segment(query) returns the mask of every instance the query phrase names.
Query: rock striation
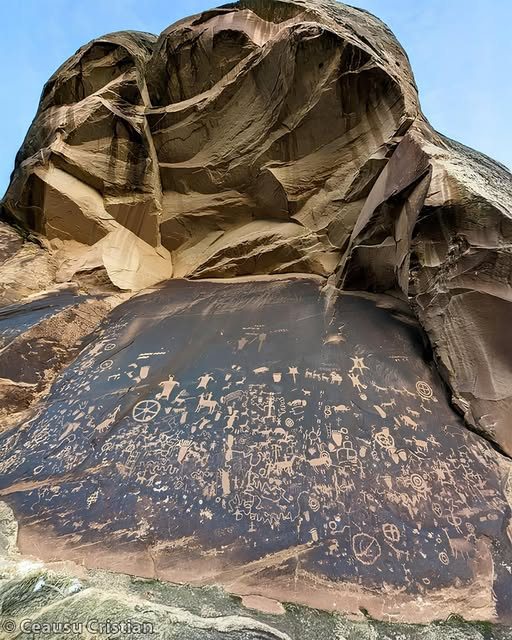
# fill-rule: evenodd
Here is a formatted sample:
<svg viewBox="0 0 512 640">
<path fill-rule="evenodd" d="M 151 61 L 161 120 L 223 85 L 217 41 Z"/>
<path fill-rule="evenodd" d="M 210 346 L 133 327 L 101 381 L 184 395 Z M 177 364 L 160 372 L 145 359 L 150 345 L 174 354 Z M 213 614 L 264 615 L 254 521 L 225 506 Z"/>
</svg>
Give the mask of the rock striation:
<svg viewBox="0 0 512 640">
<path fill-rule="evenodd" d="M 422 113 L 408 57 L 387 27 L 368 12 L 327 0 L 242 0 L 177 22 L 157 37 L 137 32 L 112 33 L 83 46 L 46 83 L 35 119 L 17 156 L 0 221 L 0 494 L 15 512 L 20 550 L 52 563 L 66 559 L 102 569 L 177 582 L 220 585 L 233 593 L 274 603 L 284 601 L 355 615 L 363 607 L 371 616 L 397 622 L 425 622 L 455 614 L 471 619 L 510 623 L 512 616 L 511 552 L 512 352 L 506 333 L 512 317 L 512 176 L 504 166 L 435 132 Z"/>
</svg>

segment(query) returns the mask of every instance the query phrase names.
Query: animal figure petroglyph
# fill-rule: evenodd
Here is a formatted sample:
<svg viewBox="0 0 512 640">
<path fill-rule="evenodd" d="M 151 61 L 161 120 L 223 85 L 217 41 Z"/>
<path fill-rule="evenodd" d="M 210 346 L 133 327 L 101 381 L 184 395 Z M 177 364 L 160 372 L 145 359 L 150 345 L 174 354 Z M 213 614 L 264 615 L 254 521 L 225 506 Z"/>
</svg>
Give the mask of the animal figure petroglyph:
<svg viewBox="0 0 512 640">
<path fill-rule="evenodd" d="M 197 405 L 196 412 L 200 411 L 202 409 L 207 409 L 210 414 L 214 412 L 219 406 L 217 401 L 212 398 L 212 393 L 209 393 L 206 397 L 205 394 L 201 394 Z"/>
<path fill-rule="evenodd" d="M 399 416 L 401 420 L 402 420 L 403 424 L 410 427 L 414 430 L 418 429 L 418 424 L 408 416 L 403 414 Z"/>
<path fill-rule="evenodd" d="M 424 440 L 420 440 L 415 437 L 411 438 L 413 439 L 404 439 L 406 443 L 413 445 L 413 444 L 419 449 L 425 452 L 428 452 L 428 442 Z"/>
<path fill-rule="evenodd" d="M 258 368 L 253 370 L 254 373 L 258 375 L 264 373 L 269 372 L 269 368 L 267 367 L 260 367 Z"/>
<path fill-rule="evenodd" d="M 340 385 L 342 383 L 343 379 L 341 375 L 338 372 L 332 371 L 330 375 L 330 379 L 331 383 Z"/>
<path fill-rule="evenodd" d="M 241 398 L 244 392 L 241 390 L 237 390 L 227 394 L 221 398 L 221 402 L 226 405 L 231 402 L 235 401 L 236 399 Z"/>
<path fill-rule="evenodd" d="M 294 464 L 298 457 L 299 456 L 293 456 L 292 458 L 284 460 L 279 460 L 271 463 L 270 467 L 278 473 L 285 472 L 290 474 L 292 473 Z"/>
<path fill-rule="evenodd" d="M 116 420 L 117 416 L 121 410 L 121 405 L 118 405 L 112 413 L 103 421 L 96 427 L 97 431 L 102 432 L 106 431 Z"/>
<path fill-rule="evenodd" d="M 307 460 L 312 467 L 329 466 L 333 465 L 332 464 L 332 460 L 330 455 L 326 452 L 322 452 L 319 457 Z"/>
</svg>

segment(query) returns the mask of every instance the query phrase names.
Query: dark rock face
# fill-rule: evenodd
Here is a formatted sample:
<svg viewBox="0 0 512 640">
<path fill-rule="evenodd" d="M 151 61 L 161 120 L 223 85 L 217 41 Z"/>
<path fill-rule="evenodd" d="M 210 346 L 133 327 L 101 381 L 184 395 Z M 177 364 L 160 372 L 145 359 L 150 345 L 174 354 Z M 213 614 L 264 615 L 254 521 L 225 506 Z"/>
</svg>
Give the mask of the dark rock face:
<svg viewBox="0 0 512 640">
<path fill-rule="evenodd" d="M 510 546 L 505 535 L 511 514 L 502 483 L 507 472 L 488 443 L 470 432 L 448 405 L 438 374 L 427 363 L 421 332 L 405 307 L 387 296 L 340 295 L 330 308 L 320 280 L 266 278 L 256 282 L 202 283 L 176 282 L 126 303 L 114 311 L 90 344 L 58 380 L 42 410 L 22 428 L 18 426 L 2 437 L 2 494 L 18 516 L 20 550 L 52 560 L 68 558 L 119 571 L 177 581 L 222 583 L 238 594 L 255 594 L 332 609 L 357 611 L 362 602 L 371 613 L 419 621 L 459 613 L 477 620 L 508 612 L 511 576 L 493 569 L 497 564 L 510 562 Z"/>
<path fill-rule="evenodd" d="M 46 84 L 36 117 L 18 154 L 0 225 L 0 493 L 18 519 L 20 551 L 51 561 L 68 559 L 115 571 L 196 584 L 215 584 L 270 607 L 283 600 L 353 614 L 363 608 L 379 619 L 422 622 L 456 613 L 470 619 L 508 622 L 512 616 L 511 551 L 512 352 L 509 345 L 512 217 L 512 179 L 505 167 L 434 132 L 422 114 L 407 57 L 387 27 L 366 12 L 326 0 L 246 0 L 182 20 L 157 37 L 135 32 L 112 33 L 81 48 Z"/>
</svg>

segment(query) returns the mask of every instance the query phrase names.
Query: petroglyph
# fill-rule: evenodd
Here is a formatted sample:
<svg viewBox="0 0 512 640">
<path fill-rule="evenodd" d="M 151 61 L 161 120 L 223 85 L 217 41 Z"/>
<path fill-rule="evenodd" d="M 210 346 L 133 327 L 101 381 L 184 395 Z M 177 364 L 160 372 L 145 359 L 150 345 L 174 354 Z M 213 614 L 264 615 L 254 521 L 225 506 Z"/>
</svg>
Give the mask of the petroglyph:
<svg viewBox="0 0 512 640">
<path fill-rule="evenodd" d="M 204 283 L 174 284 L 154 294 L 142 295 L 119 307 L 111 321 L 57 383 L 45 410 L 15 432 L 3 433 L 0 442 L 0 489 L 17 513 L 22 532 L 50 519 L 57 535 L 86 558 L 98 541 L 108 545 L 113 558 L 123 543 L 139 544 L 142 555 L 150 539 L 163 544 L 168 565 L 213 557 L 229 569 L 305 545 L 301 555 L 301 571 L 336 583 L 345 581 L 376 589 L 395 587 L 413 596 L 428 591 L 472 582 L 483 539 L 500 540 L 510 513 L 495 455 L 487 443 L 463 427 L 444 398 L 442 384 L 418 356 L 399 358 L 389 336 L 399 334 L 398 320 L 370 301 L 345 295 L 335 311 L 337 326 L 343 324 L 343 341 L 324 340 L 322 315 L 317 313 L 318 296 L 315 284 L 283 282 L 279 296 L 305 306 L 304 320 L 292 330 L 277 310 L 263 304 L 264 284 L 228 285 L 237 300 L 237 288 L 252 287 L 246 308 L 225 313 L 208 298 L 223 284 Z M 172 314 L 173 286 L 181 286 L 180 302 L 189 295 L 196 305 L 195 315 Z M 147 323 L 154 314 L 159 324 L 158 341 L 148 325 L 137 335 L 127 322 L 143 315 Z M 201 335 L 203 349 L 195 356 L 190 356 L 188 335 Z M 185 555 L 177 555 L 168 544 L 180 539 L 192 539 Z M 408 357 L 422 343 L 420 334 L 401 343 Z M 495 588 L 497 600 L 508 589 L 501 574 Z M 196 309 L 204 297 L 207 321 Z M 165 305 L 165 317 L 157 316 L 158 304 Z M 356 310 L 357 327 L 348 320 Z"/>
</svg>

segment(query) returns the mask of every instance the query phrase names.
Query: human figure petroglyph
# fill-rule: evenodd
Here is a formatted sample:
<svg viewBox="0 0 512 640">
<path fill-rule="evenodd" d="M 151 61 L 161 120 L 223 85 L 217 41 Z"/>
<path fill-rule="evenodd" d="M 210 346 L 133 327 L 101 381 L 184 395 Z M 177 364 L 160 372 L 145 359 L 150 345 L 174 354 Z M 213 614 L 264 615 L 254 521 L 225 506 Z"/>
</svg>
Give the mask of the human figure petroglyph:
<svg viewBox="0 0 512 640">
<path fill-rule="evenodd" d="M 360 357 L 356 356 L 357 357 L 351 357 L 352 363 L 352 367 L 349 371 L 349 373 L 353 373 L 355 371 L 359 371 L 359 375 L 363 374 L 364 370 L 369 370 L 369 366 L 368 368 L 364 363 L 364 357 Z"/>
<path fill-rule="evenodd" d="M 349 377 L 351 381 L 354 388 L 357 388 L 358 392 L 362 392 L 362 391 L 367 389 L 367 385 L 363 383 L 361 383 L 359 376 L 361 374 L 355 374 L 349 373 Z"/>
<path fill-rule="evenodd" d="M 437 440 L 433 434 L 431 434 L 427 437 L 427 441 L 434 446 L 439 447 L 440 445 L 439 441 Z"/>
<path fill-rule="evenodd" d="M 168 379 L 160 382 L 158 386 L 162 387 L 162 391 L 158 393 L 155 397 L 159 400 L 168 400 L 172 393 L 175 387 L 179 387 L 181 383 L 177 381 L 172 374 L 169 374 Z"/>
<path fill-rule="evenodd" d="M 294 384 L 296 384 L 297 378 L 298 374 L 299 376 L 299 371 L 297 367 L 293 366 L 295 367 L 289 367 L 288 370 L 288 376 L 289 374 L 292 378 Z"/>
<path fill-rule="evenodd" d="M 206 389 L 209 383 L 210 382 L 215 379 L 208 373 L 203 375 L 198 378 L 198 384 L 197 389 Z"/>
</svg>

